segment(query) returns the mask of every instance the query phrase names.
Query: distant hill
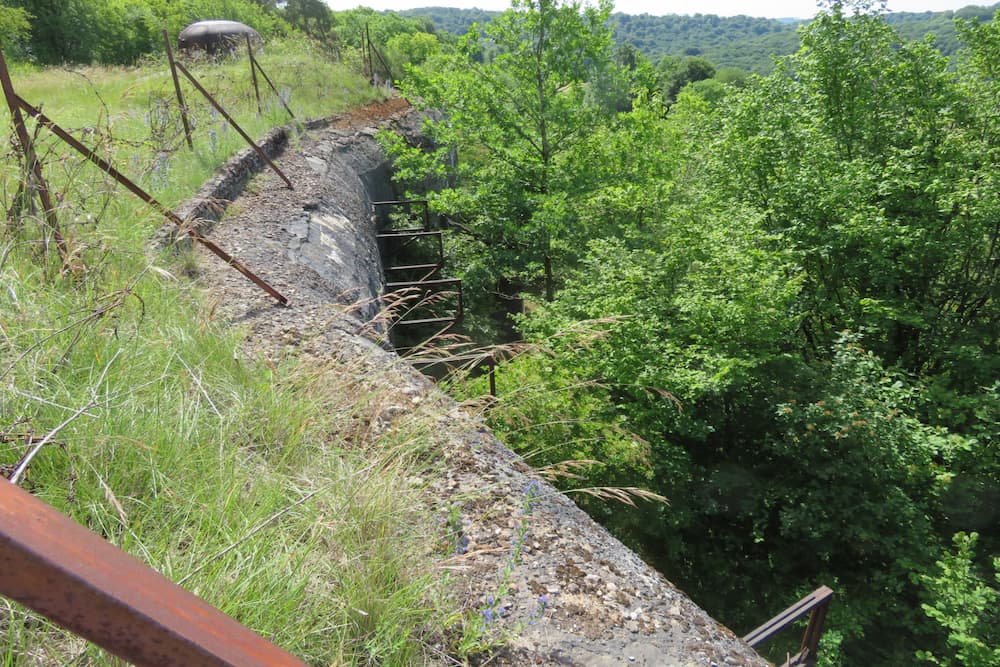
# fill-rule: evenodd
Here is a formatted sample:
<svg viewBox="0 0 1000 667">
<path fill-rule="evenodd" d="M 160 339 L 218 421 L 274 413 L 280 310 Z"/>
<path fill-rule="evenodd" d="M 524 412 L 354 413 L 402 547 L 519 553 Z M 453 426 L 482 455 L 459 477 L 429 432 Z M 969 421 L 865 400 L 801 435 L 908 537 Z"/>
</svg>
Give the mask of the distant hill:
<svg viewBox="0 0 1000 667">
<path fill-rule="evenodd" d="M 905 12 L 888 14 L 887 20 L 901 35 L 910 39 L 920 39 L 929 34 L 933 34 L 939 49 L 946 55 L 953 55 L 960 47 L 954 24 L 956 18 L 985 21 L 991 20 L 1000 8 L 1000 2 L 990 6 L 970 6 L 953 11 L 913 13 Z"/>
<path fill-rule="evenodd" d="M 465 35 L 473 23 L 487 23 L 502 12 L 475 9 L 461 9 L 445 7 L 427 7 L 396 12 L 408 18 L 424 17 L 429 18 L 435 25 L 439 29 L 457 36 Z"/>
<path fill-rule="evenodd" d="M 618 14 L 613 15 L 615 40 L 619 42 L 630 43 L 654 62 L 665 56 L 701 56 L 721 67 L 737 67 L 749 71 L 763 72 L 771 70 L 771 56 L 793 53 L 798 47 L 797 27 L 802 23 L 744 16 L 726 17 L 699 14 L 692 16 L 669 15 L 664 16 Z"/>
<path fill-rule="evenodd" d="M 659 16 L 616 13 L 613 17 L 615 39 L 620 43 L 630 43 L 654 63 L 664 56 L 702 56 L 720 67 L 736 67 L 751 72 L 766 73 L 772 69 L 774 57 L 794 53 L 799 47 L 798 29 L 804 21 L 785 19 L 767 19 L 744 16 L 727 17 L 699 14 L 692 16 L 673 15 Z M 910 39 L 918 39 L 932 33 L 940 50 L 947 55 L 955 54 L 959 46 L 954 26 L 955 18 L 990 20 L 1000 8 L 998 3 L 991 6 L 971 6 L 955 11 L 913 13 L 905 12 L 888 14 L 887 20 L 901 35 Z M 429 18 L 440 30 L 456 35 L 464 35 L 474 22 L 485 23 L 501 12 L 437 7 L 429 7 L 398 12 L 404 16 Z"/>
</svg>

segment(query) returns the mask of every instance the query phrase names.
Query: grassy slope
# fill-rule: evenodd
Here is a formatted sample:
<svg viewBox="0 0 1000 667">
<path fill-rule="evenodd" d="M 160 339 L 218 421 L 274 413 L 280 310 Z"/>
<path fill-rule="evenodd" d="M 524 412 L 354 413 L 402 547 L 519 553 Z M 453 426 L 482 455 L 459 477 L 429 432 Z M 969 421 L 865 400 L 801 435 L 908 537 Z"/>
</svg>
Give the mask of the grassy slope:
<svg viewBox="0 0 1000 667">
<path fill-rule="evenodd" d="M 149 257 L 145 241 L 162 220 L 93 168 L 46 138 L 40 144 L 74 262 L 68 271 L 46 240 L 37 210 L 22 206 L 12 218 L 0 222 L 0 464 L 15 465 L 28 449 L 28 437 L 45 435 L 82 407 L 88 408 L 62 429 L 31 464 L 26 488 L 312 664 L 410 664 L 420 662 L 427 636 L 439 635 L 459 619 L 442 592 L 442 571 L 430 566 L 439 543 L 418 478 L 431 437 L 422 420 L 381 435 L 371 428 L 389 380 L 354 371 L 350 362 L 328 368 L 302 368 L 291 360 L 277 366 L 238 356 L 240 333 L 213 319 L 211 308 L 178 277 L 181 265 L 174 256 Z M 140 69 L 14 70 L 18 92 L 88 142 L 172 206 L 186 197 L 242 143 L 186 86 L 197 127 L 193 155 L 183 145 L 167 69 L 161 62 Z M 327 115 L 375 96 L 359 77 L 290 45 L 270 49 L 261 62 L 301 118 Z M 0 663 L 65 664 L 79 655 L 83 664 L 114 664 L 112 658 L 0 599 Z M 245 60 L 221 67 L 198 66 L 197 71 L 255 137 L 286 119 L 271 95 L 265 114 L 256 114 Z M 5 211 L 15 206 L 18 165 L 5 131 L 0 196 Z"/>
</svg>

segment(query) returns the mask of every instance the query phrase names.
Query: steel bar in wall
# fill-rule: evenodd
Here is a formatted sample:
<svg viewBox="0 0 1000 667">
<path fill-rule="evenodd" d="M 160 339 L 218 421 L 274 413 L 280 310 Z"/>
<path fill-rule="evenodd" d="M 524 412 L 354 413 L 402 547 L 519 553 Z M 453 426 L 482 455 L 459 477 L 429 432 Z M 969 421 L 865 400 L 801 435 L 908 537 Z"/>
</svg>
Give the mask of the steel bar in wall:
<svg viewBox="0 0 1000 667">
<path fill-rule="evenodd" d="M 210 103 L 255 151 L 258 155 L 286 184 L 289 189 L 294 190 L 292 183 L 288 178 L 273 162 L 266 154 L 261 147 L 254 142 L 239 125 L 215 99 L 197 80 L 186 68 L 183 64 L 178 62 L 174 65 Z"/>
<path fill-rule="evenodd" d="M 802 640 L 799 652 L 784 663 L 783 667 L 796 667 L 802 665 L 815 665 L 819 642 L 822 635 L 826 613 L 834 593 L 828 586 L 822 586 L 745 636 L 743 640 L 755 649 L 767 642 L 780 632 L 805 615 L 810 614 L 809 622 Z"/>
<path fill-rule="evenodd" d="M 305 663 L 269 642 L 225 614 L 28 493 L 5 480 L 0 480 L 0 592 L 125 660 L 140 666 L 156 667 L 172 665 L 191 667 L 305 667 Z"/>
<path fill-rule="evenodd" d="M 184 100 L 178 76 L 173 52 L 168 31 L 163 29 L 163 34 L 166 52 L 171 71 L 173 85 L 180 109 L 182 122 L 185 135 L 186 142 L 190 150 L 193 150 L 193 145 L 192 134 L 188 114 L 187 107 Z"/>
<path fill-rule="evenodd" d="M 235 269 L 241 273 L 283 305 L 287 305 L 288 299 L 251 271 L 235 258 L 185 223 L 178 215 L 155 199 L 109 163 L 77 140 L 37 109 L 15 94 L 18 103 L 23 110 L 102 170 L 183 230 L 190 236 Z"/>
<path fill-rule="evenodd" d="M 26 167 L 34 181 L 34 187 L 42 204 L 47 226 L 56 242 L 60 257 L 64 264 L 68 261 L 68 252 L 65 240 L 61 232 L 53 200 L 42 171 L 42 167 L 35 151 L 33 142 L 24 122 L 13 85 L 2 51 L 0 49 L 0 82 L 15 128 L 16 135 L 24 158 Z M 25 187 L 24 192 L 30 197 L 32 188 Z"/>
</svg>

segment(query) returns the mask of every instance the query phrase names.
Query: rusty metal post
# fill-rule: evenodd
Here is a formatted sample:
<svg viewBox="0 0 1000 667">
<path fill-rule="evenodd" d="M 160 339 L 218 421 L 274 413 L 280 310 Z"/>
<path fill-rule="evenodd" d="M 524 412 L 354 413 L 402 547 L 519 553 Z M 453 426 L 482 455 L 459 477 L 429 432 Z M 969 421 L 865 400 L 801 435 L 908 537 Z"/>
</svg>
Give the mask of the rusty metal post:
<svg viewBox="0 0 1000 667">
<path fill-rule="evenodd" d="M 190 150 L 193 150 L 192 134 L 188 116 L 186 104 L 185 104 L 176 68 L 175 61 L 168 31 L 164 29 L 163 33 L 165 48 L 169 63 L 175 92 L 181 112 L 181 116 L 187 144 Z"/>
<path fill-rule="evenodd" d="M 367 56 L 369 71 L 369 79 L 373 86 L 376 82 L 376 75 L 372 53 L 372 48 L 369 24 L 365 23 L 365 41 L 367 52 Z"/>
<path fill-rule="evenodd" d="M 183 230 L 190 236 L 235 269 L 241 273 L 283 305 L 287 305 L 288 299 L 248 269 L 244 265 L 214 243 L 189 226 L 175 213 L 150 195 L 105 160 L 77 140 L 56 124 L 39 110 L 15 94 L 17 102 L 23 110 L 102 170 Z"/>
<path fill-rule="evenodd" d="M 261 114 L 262 110 L 261 98 L 258 84 L 256 64 L 249 34 L 245 35 L 253 86 L 254 90 L 258 113 Z"/>
<path fill-rule="evenodd" d="M 377 56 L 382 65 L 385 69 L 388 83 L 394 86 L 395 80 L 393 76 L 392 71 L 389 65 L 382 55 L 380 51 L 376 48 L 372 47 L 375 55 Z"/>
<path fill-rule="evenodd" d="M 489 377 L 489 381 L 490 395 L 495 398 L 497 397 L 496 372 L 496 360 L 494 354 L 491 352 L 487 360 Z"/>
<path fill-rule="evenodd" d="M 810 615 L 807 627 L 801 643 L 799 652 L 787 660 L 781 667 L 801 667 L 816 664 L 816 656 L 820 639 L 822 635 L 826 614 L 834 594 L 833 590 L 826 586 L 822 586 L 813 592 L 754 630 L 742 638 L 749 646 L 756 649 L 806 614 Z"/>
<path fill-rule="evenodd" d="M 218 102 L 214 98 L 190 73 L 182 63 L 176 63 L 177 68 L 213 106 L 255 151 L 261 158 L 286 184 L 290 190 L 294 190 L 292 183 L 288 178 L 270 159 L 266 154 L 243 130 Z"/>
<path fill-rule="evenodd" d="M 251 52 L 251 57 L 253 65 L 256 69 L 263 77 L 270 88 L 290 117 L 294 120 L 295 116 L 294 114 L 287 104 L 266 72 L 256 59 Z"/>
<path fill-rule="evenodd" d="M 31 174 L 25 178 L 34 178 L 34 189 L 36 190 L 43 207 L 47 225 L 55 240 L 61 259 L 65 265 L 68 260 L 68 249 L 60 228 L 54 204 L 30 135 L 27 130 L 18 102 L 17 96 L 1 49 L 0 50 L 0 81 L 7 104 L 9 108 L 22 154 L 25 160 L 25 168 Z M 32 188 L 26 183 L 25 192 L 30 196 Z"/>
<path fill-rule="evenodd" d="M 267 641 L 223 613 L 15 485 L 0 479 L 0 592 L 131 663 L 145 667 L 177 666 L 196 667 L 305 667 L 305 663 Z"/>
<path fill-rule="evenodd" d="M 800 662 L 807 664 L 815 664 L 820 640 L 823 634 L 827 612 L 829 608 L 829 598 L 827 598 L 825 603 L 821 604 L 812 610 L 810 614 L 808 623 L 802 639 L 799 655 Z"/>
</svg>

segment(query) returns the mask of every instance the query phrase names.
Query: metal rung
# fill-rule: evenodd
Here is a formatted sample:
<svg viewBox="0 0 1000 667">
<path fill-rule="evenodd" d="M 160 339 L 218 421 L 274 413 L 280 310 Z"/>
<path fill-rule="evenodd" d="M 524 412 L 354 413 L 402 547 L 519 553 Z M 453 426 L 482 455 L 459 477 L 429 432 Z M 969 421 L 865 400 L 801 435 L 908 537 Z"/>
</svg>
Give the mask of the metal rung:
<svg viewBox="0 0 1000 667">
<path fill-rule="evenodd" d="M 442 231 L 422 231 L 424 230 L 411 231 L 403 230 L 398 232 L 386 232 L 377 234 L 377 238 L 381 239 L 415 237 L 442 236 Z"/>
<path fill-rule="evenodd" d="M 429 230 L 422 228 L 403 228 L 399 229 L 390 229 L 379 234 L 382 236 L 387 235 L 411 235 L 429 232 Z"/>
<path fill-rule="evenodd" d="M 448 278 L 444 279 L 436 279 L 416 281 L 408 281 L 392 282 L 386 283 L 386 291 L 392 291 L 408 288 L 431 287 L 450 285 L 461 285 L 461 279 L 453 278 Z"/>
<path fill-rule="evenodd" d="M 439 318 L 431 318 L 412 320 L 399 320 L 392 325 L 396 327 L 401 326 L 406 326 L 421 325 L 445 323 L 453 323 L 457 322 L 458 317 L 443 317 Z"/>
<path fill-rule="evenodd" d="M 747 644 L 756 649 L 803 616 L 810 614 L 809 621 L 801 643 L 800 651 L 784 663 L 783 667 L 815 666 L 815 658 L 821 636 L 822 636 L 826 613 L 834 593 L 829 587 L 822 586 L 742 638 Z"/>
<path fill-rule="evenodd" d="M 419 270 L 439 269 L 443 266 L 439 263 L 432 263 L 430 264 L 417 264 L 411 265 L 389 266 L 384 267 L 384 271 L 396 271 Z"/>
</svg>

